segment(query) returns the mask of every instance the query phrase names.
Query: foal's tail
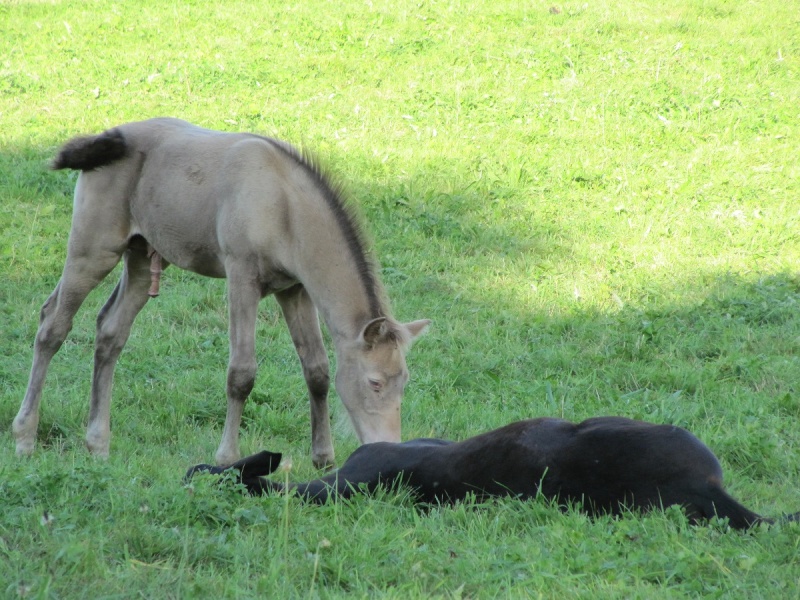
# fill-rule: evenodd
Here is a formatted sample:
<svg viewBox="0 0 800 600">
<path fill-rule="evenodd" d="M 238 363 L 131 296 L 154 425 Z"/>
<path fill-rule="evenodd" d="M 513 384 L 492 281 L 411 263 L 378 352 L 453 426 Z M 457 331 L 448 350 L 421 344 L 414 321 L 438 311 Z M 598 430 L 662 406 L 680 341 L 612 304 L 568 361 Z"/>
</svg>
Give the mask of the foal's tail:
<svg viewBox="0 0 800 600">
<path fill-rule="evenodd" d="M 122 134 L 117 128 L 113 128 L 97 135 L 78 137 L 69 140 L 61 149 L 51 165 L 53 170 L 69 169 L 89 171 L 109 165 L 126 156 L 128 152 L 128 146 Z"/>
</svg>

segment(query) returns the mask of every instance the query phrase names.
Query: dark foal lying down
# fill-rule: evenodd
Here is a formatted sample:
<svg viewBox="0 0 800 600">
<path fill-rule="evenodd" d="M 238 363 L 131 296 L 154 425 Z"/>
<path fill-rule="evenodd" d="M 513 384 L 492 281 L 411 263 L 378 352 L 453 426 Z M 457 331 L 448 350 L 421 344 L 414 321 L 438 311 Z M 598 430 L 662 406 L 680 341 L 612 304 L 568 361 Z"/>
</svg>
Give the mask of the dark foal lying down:
<svg viewBox="0 0 800 600">
<path fill-rule="evenodd" d="M 721 466 L 713 453 L 698 439 L 682 427 L 659 425 L 617 417 L 598 417 L 576 424 L 551 417 L 520 421 L 460 442 L 421 438 L 403 443 L 376 443 L 360 446 L 338 470 L 310 482 L 288 484 L 291 491 L 300 497 L 320 503 L 399 482 L 411 489 L 414 499 L 424 503 L 457 501 L 472 493 L 479 499 L 494 496 L 516 496 L 527 500 L 538 495 L 563 503 L 577 504 L 590 514 L 618 514 L 627 509 L 643 510 L 680 504 L 692 523 L 717 516 L 728 520 L 731 526 L 740 530 L 761 522 L 774 522 L 745 508 L 723 490 Z M 277 470 L 282 455 L 265 451 L 245 458 L 227 467 L 196 466 L 187 471 L 187 479 L 200 470 L 217 474 L 232 469 L 240 471 L 241 481 L 252 495 L 284 490 L 284 485 L 261 477 Z M 800 513 L 785 518 L 796 521 Z"/>
</svg>

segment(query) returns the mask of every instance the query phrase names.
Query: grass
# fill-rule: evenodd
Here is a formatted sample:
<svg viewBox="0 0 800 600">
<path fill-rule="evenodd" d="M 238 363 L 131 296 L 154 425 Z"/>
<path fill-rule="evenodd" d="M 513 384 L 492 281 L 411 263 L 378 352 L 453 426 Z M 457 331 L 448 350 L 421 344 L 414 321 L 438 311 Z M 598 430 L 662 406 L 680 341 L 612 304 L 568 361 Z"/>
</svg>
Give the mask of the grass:
<svg viewBox="0 0 800 600">
<path fill-rule="evenodd" d="M 208 3 L 2 2 L 0 50 L 0 323 L 4 340 L 0 360 L 0 488 L 0 593 L 12 598 L 470 597 L 797 597 L 800 568 L 796 525 L 734 534 L 721 523 L 689 528 L 680 511 L 595 520 L 542 503 L 496 502 L 419 512 L 393 493 L 320 509 L 283 498 L 249 499 L 200 479 L 188 489 L 179 480 L 188 465 L 211 459 L 222 429 L 227 341 L 224 283 L 169 269 L 159 298 L 141 314 L 116 372 L 111 459 L 96 463 L 83 449 L 95 315 L 113 287 L 113 277 L 90 296 L 50 371 L 43 402 L 39 451 L 29 460 L 16 460 L 9 426 L 24 392 L 39 308 L 56 283 L 64 257 L 75 175 L 45 169 L 56 148 L 71 136 L 156 115 L 178 116 L 208 127 L 274 134 L 315 150 L 357 200 L 369 224 L 396 315 L 403 320 L 430 317 L 435 325 L 408 356 L 412 377 L 404 403 L 404 436 L 465 437 L 520 418 L 549 415 L 574 419 L 612 413 L 688 427 L 719 454 L 731 493 L 762 514 L 797 511 L 800 455 L 800 231 L 798 146 L 800 19 L 792 2 L 722 0 L 661 2 L 355 2 L 283 3 L 241 1 Z M 266 300 L 258 327 L 260 374 L 244 417 L 244 450 L 273 449 L 293 457 L 293 477 L 310 477 L 308 409 L 299 365 L 274 301 Z M 357 446 L 340 404 L 334 397 L 335 443 L 340 460 Z"/>
</svg>

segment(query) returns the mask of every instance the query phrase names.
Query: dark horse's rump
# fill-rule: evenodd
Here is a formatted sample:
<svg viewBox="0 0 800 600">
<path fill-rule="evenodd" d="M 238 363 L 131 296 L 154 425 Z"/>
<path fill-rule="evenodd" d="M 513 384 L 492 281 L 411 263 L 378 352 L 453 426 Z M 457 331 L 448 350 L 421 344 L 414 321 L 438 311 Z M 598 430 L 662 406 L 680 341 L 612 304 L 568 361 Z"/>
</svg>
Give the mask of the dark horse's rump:
<svg viewBox="0 0 800 600">
<path fill-rule="evenodd" d="M 701 441 L 684 429 L 614 417 L 598 417 L 575 424 L 559 419 L 542 418 L 517 422 L 460 442 L 420 439 L 402 443 L 377 443 L 360 446 L 338 470 L 313 481 L 289 484 L 292 492 L 315 503 L 347 497 L 364 490 L 371 492 L 379 486 L 401 480 L 419 502 L 454 502 L 474 493 L 479 499 L 491 496 L 515 496 L 526 499 L 539 495 L 563 503 L 578 504 L 590 514 L 618 514 L 627 508 L 644 510 L 680 504 L 692 522 L 718 517 L 728 519 L 731 526 L 740 530 L 761 522 L 773 522 L 745 508 L 724 491 L 719 461 Z M 224 468 L 199 465 L 188 470 L 187 479 L 199 471 L 219 473 L 229 469 L 240 470 L 242 482 L 252 495 L 284 490 L 284 485 L 264 478 L 278 467 L 281 455 L 263 451 Z M 786 518 L 796 520 L 797 514 Z"/>
</svg>

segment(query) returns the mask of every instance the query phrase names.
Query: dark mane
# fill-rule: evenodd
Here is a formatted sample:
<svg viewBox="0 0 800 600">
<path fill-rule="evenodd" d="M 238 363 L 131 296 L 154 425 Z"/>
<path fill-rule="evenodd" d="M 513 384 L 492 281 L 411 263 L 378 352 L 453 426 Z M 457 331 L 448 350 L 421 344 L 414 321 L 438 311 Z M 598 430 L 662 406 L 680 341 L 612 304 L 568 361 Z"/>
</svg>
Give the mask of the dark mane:
<svg viewBox="0 0 800 600">
<path fill-rule="evenodd" d="M 332 179 L 324 170 L 317 158 L 308 151 L 300 152 L 292 146 L 271 138 L 264 138 L 297 164 L 308 174 L 323 197 L 345 239 L 350 253 L 364 287 L 369 303 L 371 318 L 391 316 L 384 290 L 377 275 L 378 266 L 369 249 L 369 245 L 361 220 L 358 216 L 352 203 L 345 199 L 341 183 Z"/>
</svg>

